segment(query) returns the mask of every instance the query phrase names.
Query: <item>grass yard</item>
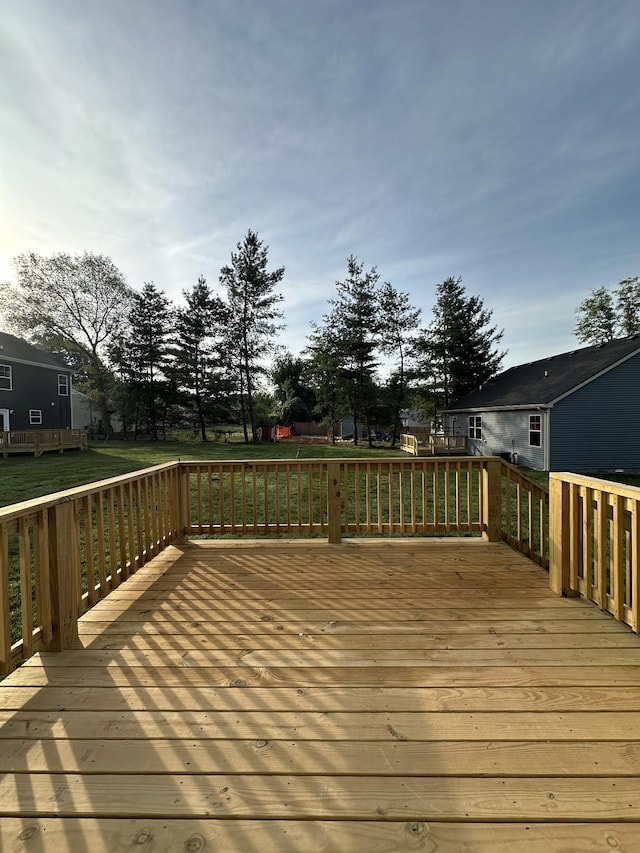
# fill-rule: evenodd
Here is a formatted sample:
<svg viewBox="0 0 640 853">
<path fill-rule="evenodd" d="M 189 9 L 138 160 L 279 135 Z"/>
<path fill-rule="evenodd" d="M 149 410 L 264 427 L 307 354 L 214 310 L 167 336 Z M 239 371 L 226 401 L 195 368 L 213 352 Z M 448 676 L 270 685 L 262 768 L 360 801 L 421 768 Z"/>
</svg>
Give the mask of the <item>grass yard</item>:
<svg viewBox="0 0 640 853">
<path fill-rule="evenodd" d="M 387 446 L 371 449 L 366 444 L 355 447 L 350 443 L 320 444 L 283 442 L 246 445 L 240 442 L 210 442 L 203 444 L 176 441 L 156 442 L 118 442 L 92 444 L 87 452 L 68 451 L 63 454 L 46 454 L 36 460 L 31 456 L 14 456 L 0 460 L 0 506 L 4 506 L 178 459 L 185 460 L 295 459 L 298 453 L 301 458 L 319 458 L 405 456 L 400 450 L 391 451 Z"/>
</svg>

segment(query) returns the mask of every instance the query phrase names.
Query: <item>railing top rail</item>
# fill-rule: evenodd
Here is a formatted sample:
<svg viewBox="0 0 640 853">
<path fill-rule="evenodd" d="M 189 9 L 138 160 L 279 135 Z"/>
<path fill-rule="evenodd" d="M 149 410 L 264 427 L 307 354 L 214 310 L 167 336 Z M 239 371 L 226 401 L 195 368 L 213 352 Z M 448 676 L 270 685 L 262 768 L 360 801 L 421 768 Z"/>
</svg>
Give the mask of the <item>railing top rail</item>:
<svg viewBox="0 0 640 853">
<path fill-rule="evenodd" d="M 125 474 L 60 491 L 4 507 L 0 507 L 0 522 L 8 522 L 32 512 L 38 511 L 64 502 L 77 499 L 92 494 L 107 490 L 112 487 L 134 481 L 154 473 L 172 469 L 180 466 L 180 461 L 172 461 Z"/>
<path fill-rule="evenodd" d="M 519 480 L 525 483 L 530 487 L 532 491 L 538 491 L 543 494 L 549 494 L 549 489 L 526 475 L 516 466 L 502 459 L 502 462 L 504 468 L 508 469 L 516 475 Z"/>
<path fill-rule="evenodd" d="M 463 456 L 448 456 L 446 460 L 426 457 L 408 459 L 401 456 L 385 457 L 340 457 L 293 459 L 199 460 L 172 461 L 103 480 L 64 490 L 0 508 L 0 522 L 8 522 L 20 517 L 58 504 L 70 500 L 74 500 L 140 479 L 151 474 L 175 468 L 198 468 L 209 465 L 228 467 L 245 467 L 252 466 L 261 467 L 276 465 L 287 467 L 308 466 L 320 467 L 330 464 L 350 465 L 354 463 L 364 465 L 400 465 L 406 467 L 416 465 L 435 466 L 449 466 L 458 463 L 473 467 L 480 467 L 488 461 L 501 461 L 499 457 Z"/>
<path fill-rule="evenodd" d="M 611 492 L 617 495 L 637 500 L 640 499 L 640 487 L 625 484 L 617 482 L 569 472 L 552 472 L 549 476 L 550 483 L 554 480 L 582 486 L 589 488 Z"/>
<path fill-rule="evenodd" d="M 299 465 L 311 464 L 316 465 L 322 465 L 330 463 L 349 464 L 355 463 L 376 465 L 380 463 L 387 464 L 435 464 L 442 465 L 460 462 L 480 465 L 485 462 L 499 460 L 499 457 L 471 456 L 466 455 L 456 456 L 451 455 L 445 458 L 421 457 L 417 460 L 413 459 L 408 459 L 404 456 L 340 457 L 317 457 L 281 459 L 282 458 L 233 460 L 225 459 L 197 460 L 182 460 L 179 464 L 183 466 L 228 465 Z"/>
</svg>

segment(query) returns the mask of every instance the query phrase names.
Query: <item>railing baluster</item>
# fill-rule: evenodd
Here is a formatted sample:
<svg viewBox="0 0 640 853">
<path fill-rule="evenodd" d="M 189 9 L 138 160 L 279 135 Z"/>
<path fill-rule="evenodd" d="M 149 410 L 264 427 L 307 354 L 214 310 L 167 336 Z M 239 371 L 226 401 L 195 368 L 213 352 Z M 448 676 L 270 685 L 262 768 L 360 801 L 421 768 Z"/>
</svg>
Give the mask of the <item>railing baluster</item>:
<svg viewBox="0 0 640 853">
<path fill-rule="evenodd" d="M 11 647 L 10 597 L 9 592 L 9 562 L 7 525 L 0 521 L 0 651 L 0 677 L 6 676 L 12 668 Z"/>
<path fill-rule="evenodd" d="M 35 575 L 37 611 L 39 625 L 42 627 L 44 645 L 50 644 L 52 637 L 52 619 L 50 592 L 49 547 L 48 522 L 49 511 L 46 507 L 37 514 L 37 526 L 35 540 L 35 564 L 36 568 Z"/>
<path fill-rule="evenodd" d="M 630 549 L 631 553 L 630 568 L 631 602 L 631 626 L 635 632 L 640 632 L 640 591 L 639 587 L 640 579 L 640 499 L 631 499 L 631 511 Z"/>
<path fill-rule="evenodd" d="M 129 574 L 127 563 L 127 549 L 126 534 L 125 517 L 124 494 L 124 487 L 121 485 L 116 488 L 116 494 L 118 513 L 118 535 L 119 555 L 121 571 L 120 579 L 123 581 L 127 579 Z"/>
<path fill-rule="evenodd" d="M 107 529 L 109 544 L 109 564 L 111 580 L 111 589 L 116 589 L 120 582 L 120 577 L 118 573 L 118 561 L 116 551 L 115 518 L 113 502 L 114 502 L 114 490 L 110 488 L 106 491 L 107 509 Z"/>
<path fill-rule="evenodd" d="M 33 645 L 33 614 L 32 603 L 33 595 L 31 575 L 31 553 L 29 533 L 26 517 L 20 517 L 18 524 L 20 586 L 21 615 L 22 629 L 22 640 L 25 657 L 31 656 Z"/>
<path fill-rule="evenodd" d="M 613 600 L 613 615 L 619 621 L 623 621 L 624 589 L 623 560 L 624 529 L 623 524 L 623 497 L 619 495 L 614 495 L 613 512 L 612 551 L 612 561 L 611 592 Z"/>
<path fill-rule="evenodd" d="M 583 492 L 583 527 L 582 531 L 583 547 L 582 575 L 583 579 L 585 596 L 591 600 L 593 585 L 592 579 L 593 565 L 593 490 L 586 486 Z"/>
<path fill-rule="evenodd" d="M 84 540 L 85 566 L 87 589 L 87 604 L 90 609 L 97 601 L 93 554 L 93 529 L 92 506 L 92 499 L 89 494 L 82 499 L 84 522 Z"/>
</svg>

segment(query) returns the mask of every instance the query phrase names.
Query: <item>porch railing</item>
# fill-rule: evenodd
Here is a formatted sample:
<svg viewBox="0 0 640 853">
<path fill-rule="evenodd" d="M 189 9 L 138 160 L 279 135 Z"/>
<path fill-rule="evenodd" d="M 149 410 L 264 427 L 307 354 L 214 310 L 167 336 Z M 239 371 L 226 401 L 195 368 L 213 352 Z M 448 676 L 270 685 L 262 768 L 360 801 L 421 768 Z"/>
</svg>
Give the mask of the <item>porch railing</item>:
<svg viewBox="0 0 640 853">
<path fill-rule="evenodd" d="M 552 473 L 549 480 L 550 490 L 551 587 L 561 595 L 580 596 L 592 601 L 638 633 L 640 626 L 640 488 L 569 473 Z"/>
</svg>

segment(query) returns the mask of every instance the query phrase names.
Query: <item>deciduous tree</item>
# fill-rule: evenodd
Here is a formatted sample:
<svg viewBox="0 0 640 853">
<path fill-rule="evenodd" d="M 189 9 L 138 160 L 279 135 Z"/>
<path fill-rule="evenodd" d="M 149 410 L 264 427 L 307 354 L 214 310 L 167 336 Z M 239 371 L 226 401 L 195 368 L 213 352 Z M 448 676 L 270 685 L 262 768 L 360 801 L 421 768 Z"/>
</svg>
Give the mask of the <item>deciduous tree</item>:
<svg viewBox="0 0 640 853">
<path fill-rule="evenodd" d="M 576 337 L 583 343 L 596 344 L 605 343 L 615 339 L 618 321 L 613 293 L 605 286 L 592 290 L 589 296 L 585 298 L 576 311 L 577 319 L 575 330 Z"/>
<path fill-rule="evenodd" d="M 105 431 L 110 432 L 112 374 L 108 364 L 107 350 L 111 342 L 126 324 L 133 293 L 121 273 L 108 257 L 86 252 L 80 255 L 60 253 L 47 257 L 32 253 L 18 255 L 14 260 L 17 276 L 16 284 L 4 283 L 0 289 L 0 298 L 6 325 L 16 332 L 65 356 L 78 373 L 87 391 L 99 408 Z"/>
</svg>

